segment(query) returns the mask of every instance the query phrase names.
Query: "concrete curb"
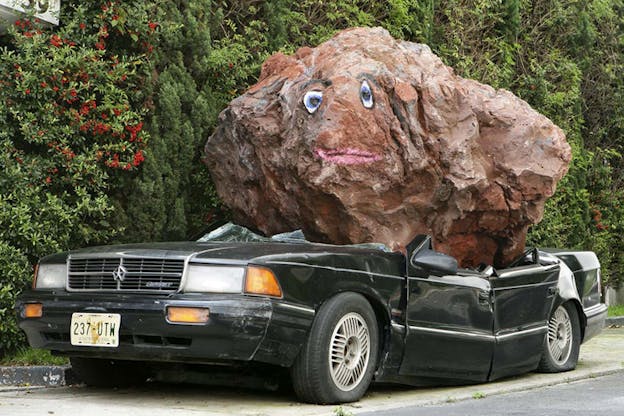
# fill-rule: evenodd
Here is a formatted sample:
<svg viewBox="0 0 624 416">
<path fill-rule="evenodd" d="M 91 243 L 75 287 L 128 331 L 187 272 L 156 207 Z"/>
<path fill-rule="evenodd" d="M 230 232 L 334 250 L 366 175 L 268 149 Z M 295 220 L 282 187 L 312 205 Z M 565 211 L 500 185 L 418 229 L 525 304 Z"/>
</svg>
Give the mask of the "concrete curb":
<svg viewBox="0 0 624 416">
<path fill-rule="evenodd" d="M 28 386 L 56 387 L 76 383 L 76 378 L 70 366 L 13 366 L 9 367 L 0 367 L 0 386 L 4 392 L 9 387 L 13 387 L 18 388 Z"/>
<path fill-rule="evenodd" d="M 610 317 L 606 318 L 605 325 L 607 327 L 614 325 L 618 325 L 620 326 L 624 325 L 624 316 L 617 316 L 613 317 Z"/>
</svg>

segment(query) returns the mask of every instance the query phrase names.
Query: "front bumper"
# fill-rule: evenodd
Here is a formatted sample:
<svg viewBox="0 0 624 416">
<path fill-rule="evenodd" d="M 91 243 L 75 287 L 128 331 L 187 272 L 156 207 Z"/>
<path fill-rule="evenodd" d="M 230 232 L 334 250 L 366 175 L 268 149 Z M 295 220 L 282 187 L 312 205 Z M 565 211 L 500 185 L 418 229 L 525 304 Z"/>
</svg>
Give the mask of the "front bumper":
<svg viewBox="0 0 624 416">
<path fill-rule="evenodd" d="M 19 297 L 16 306 L 20 328 L 24 330 L 32 347 L 47 349 L 62 355 L 146 361 L 211 363 L 252 360 L 287 366 L 292 363 L 306 337 L 313 315 L 293 308 L 283 308 L 279 300 L 241 295 L 176 295 L 168 297 L 125 294 L 95 294 L 58 292 L 28 291 Z M 70 329 L 71 315 L 75 312 L 118 313 L 121 317 L 118 347 L 73 346 L 70 342 Z M 211 312 L 207 324 L 173 324 L 166 321 L 166 310 L 167 306 L 184 306 L 208 308 Z M 43 316 L 39 318 L 23 318 L 24 304 L 35 302 L 43 304 Z"/>
<path fill-rule="evenodd" d="M 602 303 L 586 309 L 584 311 L 587 321 L 583 339 L 583 342 L 585 342 L 601 332 L 604 328 L 608 309 L 606 305 Z"/>
</svg>

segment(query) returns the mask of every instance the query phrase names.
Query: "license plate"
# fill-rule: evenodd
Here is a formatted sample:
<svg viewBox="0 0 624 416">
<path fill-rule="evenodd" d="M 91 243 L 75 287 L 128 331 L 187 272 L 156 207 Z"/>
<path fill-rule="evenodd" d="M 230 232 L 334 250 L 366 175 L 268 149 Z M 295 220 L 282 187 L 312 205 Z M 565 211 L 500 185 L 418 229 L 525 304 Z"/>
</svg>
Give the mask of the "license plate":
<svg viewBox="0 0 624 416">
<path fill-rule="evenodd" d="M 119 343 L 119 331 L 121 319 L 121 314 L 93 313 L 72 313 L 70 332 L 70 341 L 72 345 L 83 346 L 118 347 Z"/>
</svg>

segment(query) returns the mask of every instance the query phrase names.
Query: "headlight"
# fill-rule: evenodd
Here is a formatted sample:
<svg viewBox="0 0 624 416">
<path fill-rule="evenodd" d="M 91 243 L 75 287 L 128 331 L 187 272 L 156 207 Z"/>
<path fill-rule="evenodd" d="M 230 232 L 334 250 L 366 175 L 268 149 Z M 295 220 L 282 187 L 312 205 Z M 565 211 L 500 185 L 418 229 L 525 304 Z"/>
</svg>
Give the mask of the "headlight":
<svg viewBox="0 0 624 416">
<path fill-rule="evenodd" d="M 37 289 L 52 289 L 65 288 L 67 275 L 67 264 L 40 264 L 38 267 L 38 271 L 35 277 L 35 283 L 34 287 Z"/>
<path fill-rule="evenodd" d="M 245 267 L 218 266 L 196 265 L 189 265 L 185 283 L 183 287 L 183 292 L 187 293 L 191 292 L 210 293 L 241 293 L 242 291 L 245 272 Z"/>
</svg>

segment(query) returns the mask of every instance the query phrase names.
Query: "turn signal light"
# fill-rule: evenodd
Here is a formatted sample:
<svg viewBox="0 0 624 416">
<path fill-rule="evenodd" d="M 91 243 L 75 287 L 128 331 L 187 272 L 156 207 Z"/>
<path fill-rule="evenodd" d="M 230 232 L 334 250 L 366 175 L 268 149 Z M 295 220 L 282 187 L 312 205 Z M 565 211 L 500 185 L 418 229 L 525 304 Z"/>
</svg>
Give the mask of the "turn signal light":
<svg viewBox="0 0 624 416">
<path fill-rule="evenodd" d="M 245 293 L 263 295 L 278 297 L 282 297 L 282 291 L 276 277 L 272 271 L 263 267 L 250 266 L 247 270 L 245 284 Z"/>
<path fill-rule="evenodd" d="M 42 317 L 43 313 L 43 308 L 41 303 L 30 303 L 24 305 L 23 314 L 24 318 L 38 318 Z"/>
<path fill-rule="evenodd" d="M 195 324 L 204 323 L 208 322 L 209 318 L 209 308 L 181 307 L 175 307 L 171 306 L 167 308 L 167 320 L 172 323 L 184 323 Z"/>
</svg>

